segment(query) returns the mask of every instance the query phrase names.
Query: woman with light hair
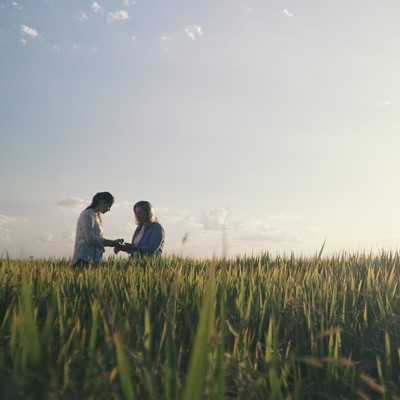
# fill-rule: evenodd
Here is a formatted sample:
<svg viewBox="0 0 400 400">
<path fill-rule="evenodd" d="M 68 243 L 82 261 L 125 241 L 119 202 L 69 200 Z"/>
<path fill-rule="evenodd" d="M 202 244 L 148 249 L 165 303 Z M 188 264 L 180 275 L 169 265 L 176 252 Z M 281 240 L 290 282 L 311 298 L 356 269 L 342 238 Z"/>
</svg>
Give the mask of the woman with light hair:
<svg viewBox="0 0 400 400">
<path fill-rule="evenodd" d="M 73 267 L 84 267 L 90 264 L 98 265 L 107 246 L 112 248 L 118 244 L 123 243 L 124 239 L 111 240 L 103 238 L 103 232 L 101 214 L 109 212 L 114 202 L 114 197 L 108 192 L 100 192 L 95 194 L 90 205 L 85 210 L 81 212 L 77 222 L 76 235 L 72 264 Z"/>
<path fill-rule="evenodd" d="M 137 258 L 141 256 L 156 255 L 162 255 L 165 237 L 164 229 L 158 221 L 155 215 L 154 210 L 150 202 L 146 201 L 139 201 L 134 205 L 133 210 L 135 216 L 137 227 L 133 233 L 132 242 L 130 243 L 119 244 L 114 247 L 114 253 L 118 254 L 119 251 L 123 251 L 127 253 L 132 257 Z"/>
</svg>

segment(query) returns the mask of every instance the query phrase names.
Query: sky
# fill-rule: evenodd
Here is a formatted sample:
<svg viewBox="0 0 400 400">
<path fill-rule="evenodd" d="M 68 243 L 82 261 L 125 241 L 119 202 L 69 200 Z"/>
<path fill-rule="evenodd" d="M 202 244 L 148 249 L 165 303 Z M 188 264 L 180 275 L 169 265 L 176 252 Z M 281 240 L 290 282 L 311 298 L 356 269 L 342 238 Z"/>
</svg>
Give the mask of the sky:
<svg viewBox="0 0 400 400">
<path fill-rule="evenodd" d="M 96 192 L 109 191 L 115 196 L 115 205 L 103 218 L 104 238 L 130 240 L 135 226 L 132 204 L 140 200 L 150 200 L 166 233 L 165 253 L 199 258 L 249 256 L 263 253 L 315 255 L 325 241 L 324 253 L 397 251 L 400 238 L 399 182 L 400 160 L 400 2 L 393 0 L 303 0 L 109 0 L 87 1 L 28 0 L 12 1 L 0 0 L 0 257 L 25 258 L 71 257 L 77 218 Z"/>
</svg>

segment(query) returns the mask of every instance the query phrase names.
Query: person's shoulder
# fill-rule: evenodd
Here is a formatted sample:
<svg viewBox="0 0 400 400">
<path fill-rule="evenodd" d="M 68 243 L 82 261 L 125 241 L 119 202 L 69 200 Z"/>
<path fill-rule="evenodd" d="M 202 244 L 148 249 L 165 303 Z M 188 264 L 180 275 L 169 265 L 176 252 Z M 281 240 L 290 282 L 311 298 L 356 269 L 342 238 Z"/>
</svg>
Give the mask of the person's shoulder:
<svg viewBox="0 0 400 400">
<path fill-rule="evenodd" d="M 151 222 L 147 227 L 147 229 L 163 229 L 161 224 L 159 222 L 155 221 L 153 222 Z"/>
<path fill-rule="evenodd" d="M 158 222 L 156 221 L 154 222 L 153 223 L 154 229 L 155 229 L 160 232 L 164 233 L 164 229 L 162 225 Z"/>
<path fill-rule="evenodd" d="M 81 213 L 80 216 L 84 217 L 87 216 L 94 216 L 95 214 L 94 210 L 91 208 L 86 208 L 88 209 L 84 209 Z"/>
</svg>

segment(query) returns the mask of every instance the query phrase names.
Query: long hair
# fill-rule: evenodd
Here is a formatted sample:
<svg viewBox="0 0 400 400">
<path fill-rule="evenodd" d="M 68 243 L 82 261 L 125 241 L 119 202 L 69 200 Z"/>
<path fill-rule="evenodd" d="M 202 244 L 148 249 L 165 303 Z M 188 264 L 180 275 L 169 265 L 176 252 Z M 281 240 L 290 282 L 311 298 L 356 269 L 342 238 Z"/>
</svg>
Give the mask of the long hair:
<svg viewBox="0 0 400 400">
<path fill-rule="evenodd" d="M 93 196 L 91 204 L 85 209 L 93 209 L 102 201 L 103 201 L 111 206 L 114 202 L 114 198 L 112 194 L 108 192 L 98 192 Z M 100 212 L 97 212 L 96 214 L 100 221 L 101 223 L 101 217 Z"/>
<path fill-rule="evenodd" d="M 155 215 L 154 209 L 152 205 L 149 201 L 145 201 L 143 200 L 138 202 L 133 206 L 133 210 L 134 212 L 136 207 L 140 207 L 143 211 L 147 213 L 149 218 L 150 222 L 156 222 L 158 221 L 156 216 Z"/>
</svg>

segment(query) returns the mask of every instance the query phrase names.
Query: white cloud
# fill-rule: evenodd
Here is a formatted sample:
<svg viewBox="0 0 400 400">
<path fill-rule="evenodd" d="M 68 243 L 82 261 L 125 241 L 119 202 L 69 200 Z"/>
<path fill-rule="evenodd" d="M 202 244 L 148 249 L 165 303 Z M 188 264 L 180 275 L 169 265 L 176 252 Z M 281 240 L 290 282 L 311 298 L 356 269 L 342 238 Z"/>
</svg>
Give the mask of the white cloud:
<svg viewBox="0 0 400 400">
<path fill-rule="evenodd" d="M 83 210 L 88 204 L 88 202 L 82 199 L 74 197 L 72 197 L 58 202 L 57 205 L 64 209 L 65 210 L 72 210 L 74 211 L 79 210 Z"/>
<path fill-rule="evenodd" d="M 20 11 L 24 10 L 23 9 L 19 4 L 19 3 L 15 1 L 14 0 L 11 4 L 17 9 Z"/>
<path fill-rule="evenodd" d="M 196 230 L 202 230 L 204 227 L 204 225 L 193 216 L 189 216 L 191 217 L 188 217 L 186 223 L 188 228 Z"/>
<path fill-rule="evenodd" d="M 188 220 L 189 215 L 187 211 L 174 211 L 164 207 L 158 207 L 154 210 L 161 223 L 170 224 L 186 223 Z"/>
<path fill-rule="evenodd" d="M 25 25 L 21 25 L 20 28 L 21 33 L 25 36 L 27 36 L 33 39 L 35 39 L 38 37 L 40 37 L 40 35 L 37 30 L 34 29 L 30 27 Z"/>
<path fill-rule="evenodd" d="M 0 215 L 0 243 L 11 243 L 14 241 L 13 234 L 15 232 L 15 228 L 21 223 L 25 222 L 27 220 L 24 218 L 16 217 L 4 215 Z"/>
<path fill-rule="evenodd" d="M 25 222 L 27 218 L 9 216 L 5 215 L 0 215 L 0 225 L 12 224 L 14 223 Z"/>
<path fill-rule="evenodd" d="M 289 229 L 282 227 L 270 227 L 270 228 L 257 232 L 258 231 L 246 233 L 239 238 L 246 241 L 257 242 L 294 242 L 298 243 L 303 241 L 303 237 L 298 230 Z"/>
<path fill-rule="evenodd" d="M 117 21 L 129 20 L 129 13 L 123 10 L 120 10 L 113 13 L 109 13 L 107 16 L 107 22 L 110 23 Z"/>
<path fill-rule="evenodd" d="M 57 237 L 59 243 L 64 245 L 68 245 L 72 247 L 71 245 L 73 245 L 75 241 L 76 227 L 76 226 L 71 223 L 67 222 L 69 223 L 65 223 L 64 228 Z"/>
<path fill-rule="evenodd" d="M 67 245 L 71 247 L 75 240 L 75 231 L 70 224 L 66 224 L 64 230 L 57 234 L 53 233 L 44 233 L 36 235 L 33 241 L 43 244 L 56 244 Z"/>
<path fill-rule="evenodd" d="M 167 42 L 171 41 L 171 37 L 165 35 L 162 35 L 161 34 L 160 39 L 163 43 L 167 43 Z M 163 46 L 162 49 L 163 52 L 166 53 L 170 51 L 169 47 L 165 46 Z"/>
<path fill-rule="evenodd" d="M 317 229 L 309 228 L 302 228 L 280 225 L 272 225 L 268 222 L 255 219 L 248 221 L 237 226 L 234 232 L 236 239 L 253 242 L 285 242 L 298 243 L 303 242 L 320 234 Z"/>
<path fill-rule="evenodd" d="M 278 215 L 271 215 L 270 218 L 274 220 L 285 220 L 283 221 L 289 220 L 298 219 L 301 217 L 294 215 L 290 215 L 280 214 Z"/>
<path fill-rule="evenodd" d="M 175 224 L 183 221 L 184 219 L 184 217 L 180 215 L 163 215 L 162 218 L 160 217 L 163 223 L 171 224 Z"/>
<path fill-rule="evenodd" d="M 223 208 L 211 208 L 211 209 L 203 211 L 200 218 L 200 222 L 203 228 L 207 230 L 223 230 L 228 228 L 228 215 L 229 215 L 228 211 Z"/>
<path fill-rule="evenodd" d="M 55 237 L 52 233 L 49 233 L 45 235 L 39 235 L 37 236 L 37 240 L 41 243 L 56 243 L 57 241 Z"/>
<path fill-rule="evenodd" d="M 122 0 L 123 5 L 126 6 L 136 5 L 136 1 L 134 0 Z"/>
<path fill-rule="evenodd" d="M 383 108 L 387 107 L 391 105 L 392 105 L 393 101 L 393 99 L 380 99 L 376 101 L 376 102 L 378 106 L 378 107 Z"/>
<path fill-rule="evenodd" d="M 99 3 L 95 1 L 92 5 L 91 8 L 94 13 L 102 14 L 104 13 L 104 9 L 103 7 L 99 5 Z"/>
<path fill-rule="evenodd" d="M 11 243 L 13 242 L 11 234 L 11 230 L 0 226 L 0 243 Z"/>
<path fill-rule="evenodd" d="M 75 18 L 82 22 L 88 20 L 88 17 L 86 13 L 82 11 L 80 11 L 78 16 Z"/>
<path fill-rule="evenodd" d="M 281 12 L 282 14 L 290 18 L 294 17 L 293 16 L 293 13 L 289 12 L 287 9 L 283 9 Z"/>
<path fill-rule="evenodd" d="M 202 36 L 203 35 L 203 31 L 201 26 L 195 25 L 188 25 L 184 30 L 185 33 L 190 39 L 195 40 L 198 36 Z"/>
</svg>

